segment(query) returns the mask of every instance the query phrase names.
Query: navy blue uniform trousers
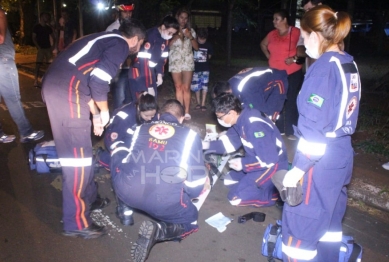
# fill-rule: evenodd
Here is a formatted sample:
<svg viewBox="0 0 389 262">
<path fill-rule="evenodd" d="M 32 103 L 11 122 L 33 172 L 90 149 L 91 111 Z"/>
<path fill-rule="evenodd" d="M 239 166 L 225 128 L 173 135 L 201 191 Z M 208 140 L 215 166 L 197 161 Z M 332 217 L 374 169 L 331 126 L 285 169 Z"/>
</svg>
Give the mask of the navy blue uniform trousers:
<svg viewBox="0 0 389 262">
<path fill-rule="evenodd" d="M 309 261 L 319 262 L 338 261 L 340 245 L 340 241 L 324 241 L 320 239 L 328 232 L 342 232 L 342 221 L 347 205 L 347 191 L 346 186 L 351 180 L 353 164 L 353 149 L 352 149 L 349 136 L 346 137 L 336 138 L 328 143 L 325 155 L 304 175 L 302 184 L 303 190 L 303 201 L 299 206 L 291 207 L 285 204 L 283 212 L 283 222 L 282 233 L 284 245 L 294 248 L 298 251 L 310 251 L 317 250 L 317 255 Z M 289 261 L 287 256 L 284 254 L 283 261 Z M 297 262 L 306 260 L 291 259 Z"/>
<path fill-rule="evenodd" d="M 45 82 L 45 87 L 43 90 L 43 98 L 46 104 L 48 111 L 53 135 L 58 155 L 60 159 L 62 170 L 63 221 L 64 225 L 64 230 L 80 230 L 89 226 L 92 221 L 90 217 L 90 205 L 96 198 L 97 192 L 92 165 L 92 152 L 91 131 L 90 110 L 87 102 L 80 98 L 76 92 L 69 95 L 68 90 L 57 86 L 64 84 L 65 80 L 61 79 L 56 82 Z"/>
</svg>

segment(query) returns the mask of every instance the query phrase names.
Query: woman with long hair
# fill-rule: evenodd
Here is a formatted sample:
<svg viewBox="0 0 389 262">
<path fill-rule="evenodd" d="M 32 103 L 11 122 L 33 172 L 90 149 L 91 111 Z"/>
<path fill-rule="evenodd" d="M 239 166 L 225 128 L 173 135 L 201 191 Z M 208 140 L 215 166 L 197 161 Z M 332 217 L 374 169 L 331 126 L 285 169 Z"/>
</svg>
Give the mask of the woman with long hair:
<svg viewBox="0 0 389 262">
<path fill-rule="evenodd" d="M 191 92 L 190 88 L 194 69 L 193 49 L 198 51 L 198 44 L 196 40 L 196 33 L 190 24 L 190 13 L 188 9 L 184 8 L 180 8 L 177 12 L 176 15 L 180 28 L 170 42 L 169 61 L 169 72 L 171 72 L 176 92 L 176 99 L 185 107 L 185 120 L 190 120 L 191 116 L 189 113 L 191 97 Z"/>
</svg>

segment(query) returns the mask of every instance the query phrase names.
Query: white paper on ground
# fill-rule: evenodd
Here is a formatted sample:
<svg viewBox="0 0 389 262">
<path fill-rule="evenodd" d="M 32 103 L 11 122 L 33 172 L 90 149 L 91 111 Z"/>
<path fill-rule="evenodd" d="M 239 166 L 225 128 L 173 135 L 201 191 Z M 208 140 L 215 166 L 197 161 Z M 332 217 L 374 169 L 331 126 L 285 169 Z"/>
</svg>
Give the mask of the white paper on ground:
<svg viewBox="0 0 389 262">
<path fill-rule="evenodd" d="M 225 216 L 220 212 L 216 214 L 205 220 L 205 222 L 214 227 L 221 233 L 225 231 L 228 224 L 233 220 Z"/>
</svg>

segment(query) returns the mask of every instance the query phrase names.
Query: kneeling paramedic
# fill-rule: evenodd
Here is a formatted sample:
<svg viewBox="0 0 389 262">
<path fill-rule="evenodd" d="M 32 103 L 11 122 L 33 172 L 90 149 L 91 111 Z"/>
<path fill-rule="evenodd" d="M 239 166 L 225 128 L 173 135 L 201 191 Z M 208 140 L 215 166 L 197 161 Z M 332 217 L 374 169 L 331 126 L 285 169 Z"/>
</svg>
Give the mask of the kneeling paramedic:
<svg viewBox="0 0 389 262">
<path fill-rule="evenodd" d="M 185 113 L 183 107 L 177 100 L 171 99 L 166 102 L 159 111 L 159 120 L 144 124 L 136 128 L 130 148 L 118 147 L 112 152 L 111 161 L 111 167 L 112 183 L 117 197 L 128 206 L 145 212 L 159 222 L 149 221 L 142 222 L 139 231 L 139 238 L 133 245 L 131 251 L 132 260 L 139 262 L 145 261 L 153 245 L 158 242 L 173 240 L 180 240 L 192 233 L 197 231 L 198 210 L 190 200 L 199 196 L 207 182 L 207 171 L 204 164 L 201 140 L 197 133 L 182 125 Z"/>
<path fill-rule="evenodd" d="M 269 118 L 262 113 L 255 109 L 246 108 L 242 109 L 241 102 L 231 94 L 224 93 L 213 100 L 213 108 L 217 117 L 219 124 L 225 127 L 230 127 L 227 131 L 225 135 L 220 136 L 217 141 L 203 142 L 203 147 L 206 152 L 219 154 L 232 153 L 243 146 L 245 153 L 245 157 L 237 157 L 229 160 L 229 166 L 232 170 L 227 174 L 224 180 L 224 184 L 230 188 L 228 198 L 231 204 L 237 206 L 253 206 L 258 207 L 274 205 L 278 197 L 278 192 L 271 180 L 271 178 L 275 172 L 282 169 L 286 170 L 288 166 L 286 151 L 281 134 Z"/>
</svg>

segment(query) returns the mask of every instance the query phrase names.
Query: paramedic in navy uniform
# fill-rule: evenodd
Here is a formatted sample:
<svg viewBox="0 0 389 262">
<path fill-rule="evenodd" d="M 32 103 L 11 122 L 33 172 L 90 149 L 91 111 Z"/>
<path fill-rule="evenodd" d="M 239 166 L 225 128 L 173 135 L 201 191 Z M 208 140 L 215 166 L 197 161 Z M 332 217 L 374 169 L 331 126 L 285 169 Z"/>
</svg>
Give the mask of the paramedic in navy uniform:
<svg viewBox="0 0 389 262">
<path fill-rule="evenodd" d="M 129 79 L 132 101 L 136 101 L 140 94 L 146 91 L 157 98 L 157 87 L 163 84 L 164 66 L 168 57 L 169 49 L 169 41 L 179 28 L 178 20 L 171 16 L 165 16 L 160 25 L 147 30 L 147 42 L 144 43 L 137 55 L 137 57 L 130 67 Z"/>
<path fill-rule="evenodd" d="M 228 81 L 231 87 L 231 90 L 235 97 L 239 99 L 244 107 L 254 108 L 266 114 L 274 123 L 278 118 L 279 114 L 282 110 L 285 102 L 288 85 L 287 74 L 285 70 L 281 70 L 265 67 L 256 67 L 252 68 L 247 68 L 241 71 L 230 79 Z"/>
<path fill-rule="evenodd" d="M 144 211 L 159 222 L 149 221 L 142 222 L 139 231 L 139 239 L 132 245 L 131 254 L 133 260 L 138 262 L 145 261 L 152 246 L 157 242 L 172 240 L 180 240 L 192 233 L 197 231 L 198 210 L 190 200 L 199 196 L 207 182 L 207 171 L 204 165 L 202 145 L 199 135 L 192 130 L 182 125 L 185 112 L 183 107 L 176 99 L 169 99 L 161 108 L 159 112 L 159 120 L 138 126 L 134 134 L 130 148 L 124 147 L 118 147 L 112 152 L 111 167 L 112 183 L 117 197 L 130 207 Z"/>
<path fill-rule="evenodd" d="M 111 79 L 115 76 L 120 65 L 128 54 L 137 52 L 145 37 L 145 27 L 139 22 L 133 20 L 127 23 L 123 23 L 118 31 L 93 34 L 77 40 L 58 56 L 48 69 L 42 82 L 42 95 L 47 107 L 57 151 L 62 168 L 63 180 L 62 188 L 63 196 L 63 220 L 64 228 L 63 235 L 72 237 L 95 238 L 105 234 L 105 228 L 92 223 L 90 215 L 91 209 L 103 207 L 108 201 L 100 198 L 101 205 L 94 205 L 97 193 L 97 189 L 94 180 L 92 162 L 92 150 L 90 113 L 93 113 L 93 127 L 95 135 L 101 135 L 109 119 L 107 96 Z"/>
<path fill-rule="evenodd" d="M 342 238 L 342 220 L 345 213 L 347 202 L 347 191 L 346 187 L 350 181 L 352 174 L 354 152 L 351 143 L 351 136 L 355 131 L 357 122 L 361 92 L 360 76 L 352 56 L 341 50 L 339 45 L 350 32 L 351 22 L 349 15 L 344 12 L 335 12 L 327 6 L 319 5 L 304 14 L 301 24 L 302 34 L 307 53 L 311 58 L 318 59 L 309 68 L 297 100 L 299 115 L 298 125 L 294 135 L 300 136 L 292 168 L 286 175 L 283 181 L 284 187 L 295 187 L 297 183 L 301 183 L 303 190 L 303 201 L 300 205 L 292 207 L 285 203 L 283 212 L 282 229 L 283 244 L 282 248 L 284 261 L 313 261 L 326 262 L 339 260 L 339 251 Z"/>
<path fill-rule="evenodd" d="M 224 180 L 224 184 L 230 188 L 227 198 L 233 206 L 252 206 L 257 207 L 274 205 L 278 197 L 278 192 L 270 179 L 277 170 L 287 170 L 288 164 L 285 146 L 283 144 L 283 140 L 279 131 L 271 120 L 262 113 L 255 109 L 247 108 L 242 109 L 241 102 L 231 94 L 226 93 L 216 97 L 213 101 L 213 107 L 218 120 L 219 124 L 225 127 L 230 127 L 225 135 L 220 136 L 218 141 L 203 142 L 203 147 L 206 152 L 211 152 L 216 154 L 233 153 L 243 146 L 245 153 L 245 157 L 239 157 L 229 160 L 229 165 L 232 170 L 227 174 Z"/>
<path fill-rule="evenodd" d="M 155 97 L 145 92 L 145 93 L 141 95 L 136 103 L 132 102 L 122 106 L 115 111 L 104 134 L 104 144 L 107 151 L 102 151 L 99 155 L 99 161 L 102 166 L 109 169 L 110 165 L 110 153 L 118 146 L 123 146 L 130 147 L 131 142 L 136 126 L 153 120 L 157 120 L 157 114 L 158 105 Z"/>
<path fill-rule="evenodd" d="M 131 96 L 128 77 L 129 69 L 129 58 L 125 57 L 123 61 L 122 65 L 114 79 L 111 82 L 111 89 L 113 100 L 113 109 L 115 110 L 123 105 L 128 103 L 132 101 Z M 115 3 L 115 7 L 119 14 L 118 18 L 111 24 L 107 27 L 106 31 L 111 32 L 119 29 L 121 23 L 125 21 L 130 21 L 134 10 L 135 6 L 132 0 L 116 0 Z"/>
</svg>

